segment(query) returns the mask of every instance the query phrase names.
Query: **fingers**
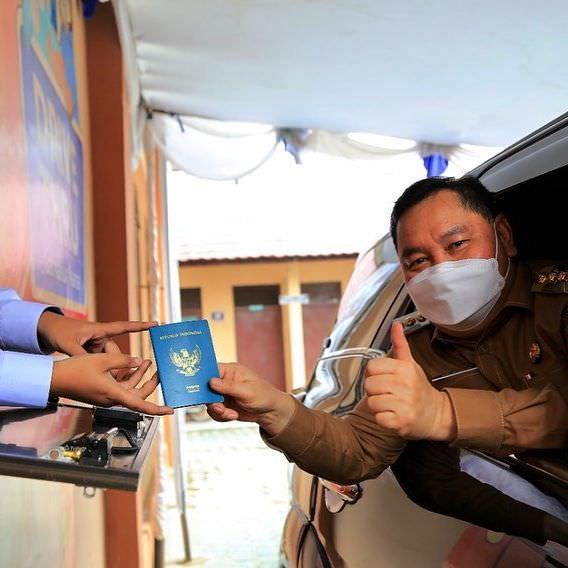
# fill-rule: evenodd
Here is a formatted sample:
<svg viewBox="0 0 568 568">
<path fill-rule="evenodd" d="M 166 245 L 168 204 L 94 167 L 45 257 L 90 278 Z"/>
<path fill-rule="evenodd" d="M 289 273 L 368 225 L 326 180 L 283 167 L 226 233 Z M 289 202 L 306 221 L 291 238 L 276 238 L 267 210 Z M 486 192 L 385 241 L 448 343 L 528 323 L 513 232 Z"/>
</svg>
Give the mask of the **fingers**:
<svg viewBox="0 0 568 568">
<path fill-rule="evenodd" d="M 224 380 L 235 380 L 237 376 L 239 368 L 243 367 L 237 363 L 219 363 L 218 366 L 219 370 L 220 378 Z"/>
<path fill-rule="evenodd" d="M 410 362 L 414 361 L 402 324 L 397 322 L 392 324 L 391 332 L 391 336 L 393 356 L 395 359 Z"/>
<path fill-rule="evenodd" d="M 239 416 L 235 410 L 228 408 L 222 403 L 215 403 L 207 405 L 207 411 L 210 417 L 215 420 L 219 422 L 225 422 L 233 420 L 237 420 Z"/>
<path fill-rule="evenodd" d="M 406 410 L 406 405 L 397 397 L 390 394 L 385 394 L 378 396 L 372 396 L 368 397 L 367 405 L 370 411 L 374 413 L 393 412 L 401 415 Z"/>
<path fill-rule="evenodd" d="M 399 393 L 401 390 L 400 380 L 396 376 L 390 375 L 384 375 L 382 376 L 376 376 L 367 378 L 364 383 L 364 389 L 368 397 L 374 396 Z"/>
<path fill-rule="evenodd" d="M 155 372 L 151 379 L 150 379 L 139 388 L 138 389 L 138 394 L 141 398 L 146 399 L 149 395 L 153 393 L 157 387 L 159 383 L 158 374 Z"/>
<path fill-rule="evenodd" d="M 84 355 L 88 353 L 83 347 L 83 346 L 76 342 L 69 342 L 61 345 L 60 350 L 64 353 L 70 356 L 77 356 Z"/>
<path fill-rule="evenodd" d="M 113 370 L 109 370 L 110 374 L 114 377 L 116 381 L 121 383 L 129 379 L 132 373 L 132 369 L 128 368 L 127 369 Z"/>
<path fill-rule="evenodd" d="M 165 406 L 161 406 L 139 398 L 135 391 L 128 391 L 120 389 L 122 390 L 122 394 L 119 399 L 119 403 L 128 408 L 145 414 L 154 415 L 170 415 L 175 412 L 172 408 Z"/>
<path fill-rule="evenodd" d="M 137 386 L 143 378 L 144 375 L 151 365 L 152 361 L 148 360 L 144 360 L 140 366 L 127 378 L 123 378 L 123 381 L 120 383 L 126 388 L 133 388 Z M 123 373 L 126 371 L 122 370 L 118 373 Z"/>
<path fill-rule="evenodd" d="M 120 353 L 115 353 L 109 354 L 105 353 L 103 354 L 96 354 L 90 356 L 99 358 L 102 365 L 103 370 L 108 371 L 115 369 L 119 369 L 138 368 L 144 361 L 138 357 L 133 357 L 129 355 Z"/>
<path fill-rule="evenodd" d="M 157 325 L 157 322 L 153 321 L 136 322 L 124 321 L 115 321 L 117 322 L 97 323 L 98 331 L 109 337 L 120 335 L 126 333 L 130 333 L 144 331 Z"/>
<path fill-rule="evenodd" d="M 210 385 L 213 390 L 218 393 L 233 397 L 238 398 L 243 396 L 243 384 L 230 379 L 224 379 L 214 378 L 209 381 Z"/>
<path fill-rule="evenodd" d="M 395 374 L 409 365 L 405 362 L 397 359 L 386 357 L 382 358 L 373 359 L 368 362 L 366 369 L 366 376 L 370 376 L 390 374 Z"/>
<path fill-rule="evenodd" d="M 107 340 L 104 344 L 101 349 L 95 350 L 100 353 L 101 352 L 112 354 L 120 354 L 121 350 L 115 342 L 111 340 Z M 126 379 L 130 374 L 128 368 L 123 370 L 111 370 L 110 372 L 117 381 L 122 381 Z"/>
<path fill-rule="evenodd" d="M 117 344 L 112 340 L 109 340 L 105 342 L 103 349 L 104 352 L 110 354 L 119 354 L 122 352 L 121 351 Z"/>
</svg>

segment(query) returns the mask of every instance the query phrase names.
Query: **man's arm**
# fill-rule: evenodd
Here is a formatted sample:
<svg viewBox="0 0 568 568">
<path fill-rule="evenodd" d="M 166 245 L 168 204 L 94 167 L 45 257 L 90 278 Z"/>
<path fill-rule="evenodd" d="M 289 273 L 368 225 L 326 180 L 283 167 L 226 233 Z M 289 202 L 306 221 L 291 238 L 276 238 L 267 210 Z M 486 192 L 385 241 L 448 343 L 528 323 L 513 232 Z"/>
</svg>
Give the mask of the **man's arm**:
<svg viewBox="0 0 568 568">
<path fill-rule="evenodd" d="M 144 400 L 156 389 L 158 383 L 157 373 L 150 379 L 144 382 L 144 375 L 150 366 L 151 362 L 121 354 L 89 354 L 77 356 L 54 362 L 51 356 L 0 351 L 0 406 L 31 407 L 41 408 L 46 406 L 49 394 L 66 397 L 91 404 L 103 406 L 121 405 L 136 411 L 154 415 L 173 414 L 173 409 Z M 112 371 L 124 371 L 123 381 L 119 382 L 114 378 Z"/>
<path fill-rule="evenodd" d="M 568 444 L 568 406 L 559 391 L 552 384 L 542 388 L 534 388 L 518 391 L 511 389 L 504 389 L 498 392 L 467 389 L 445 389 L 451 402 L 456 428 L 455 439 L 451 440 L 453 446 L 475 448 L 502 455 L 525 449 L 538 449 L 565 448 Z"/>
<path fill-rule="evenodd" d="M 47 403 L 51 382 L 53 366 L 53 360 L 51 356 L 4 351 L 0 351 L 0 405 L 5 406 L 45 407 Z"/>
<path fill-rule="evenodd" d="M 269 445 L 282 451 L 289 461 L 296 463 L 300 468 L 310 473 L 341 484 L 350 484 L 377 476 L 397 459 L 406 443 L 403 439 L 378 427 L 366 405 L 366 398 L 354 410 L 342 419 L 321 411 L 307 408 L 295 400 L 295 411 L 285 428 L 278 434 L 274 436 L 263 434 L 263 438 Z"/>
<path fill-rule="evenodd" d="M 364 401 L 344 420 L 320 411 L 306 408 L 290 395 L 278 390 L 245 367 L 237 364 L 219 364 L 221 379 L 211 379 L 212 388 L 225 396 L 225 402 L 212 404 L 208 408 L 209 414 L 216 420 L 222 421 L 237 420 L 255 422 L 260 426 L 262 436 L 269 445 L 282 451 L 290 461 L 294 462 L 306 471 L 333 481 L 346 484 L 377 476 L 397 458 L 406 443 L 399 436 L 386 432 L 377 426 Z"/>
</svg>

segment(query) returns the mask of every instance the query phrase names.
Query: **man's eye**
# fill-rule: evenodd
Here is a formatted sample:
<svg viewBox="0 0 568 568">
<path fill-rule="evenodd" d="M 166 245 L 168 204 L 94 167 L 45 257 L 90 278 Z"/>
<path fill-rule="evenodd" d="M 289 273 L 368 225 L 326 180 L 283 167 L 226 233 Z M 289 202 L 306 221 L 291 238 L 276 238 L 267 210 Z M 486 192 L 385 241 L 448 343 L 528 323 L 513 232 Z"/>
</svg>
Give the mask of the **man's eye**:
<svg viewBox="0 0 568 568">
<path fill-rule="evenodd" d="M 420 257 L 418 258 L 413 260 L 409 263 L 408 268 L 411 269 L 417 268 L 419 266 L 426 261 L 426 257 Z"/>
<path fill-rule="evenodd" d="M 467 241 L 468 240 L 460 240 L 450 244 L 450 248 L 457 249 L 461 248 Z"/>
</svg>

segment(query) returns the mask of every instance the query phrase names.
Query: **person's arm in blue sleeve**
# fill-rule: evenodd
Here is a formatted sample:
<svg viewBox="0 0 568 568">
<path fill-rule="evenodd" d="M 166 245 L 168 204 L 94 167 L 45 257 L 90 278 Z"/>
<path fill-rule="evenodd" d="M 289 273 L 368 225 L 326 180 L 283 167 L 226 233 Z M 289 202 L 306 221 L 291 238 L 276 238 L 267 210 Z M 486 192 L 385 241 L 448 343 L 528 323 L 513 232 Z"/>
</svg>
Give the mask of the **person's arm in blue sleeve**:
<svg viewBox="0 0 568 568">
<path fill-rule="evenodd" d="M 14 290 L 0 287 L 0 349 L 7 351 L 18 351 L 37 354 L 45 354 L 52 353 L 40 344 L 38 337 L 38 322 L 43 313 L 47 310 L 59 314 L 63 313 L 57 307 L 35 302 L 22 301 Z"/>
<path fill-rule="evenodd" d="M 56 307 L 34 302 L 23 301 L 14 290 L 0 287 L 0 350 L 0 405 L 13 406 L 40 407 L 46 406 L 49 394 L 53 367 L 53 360 L 39 343 L 37 328 L 39 319 L 46 310 L 61 313 Z"/>
<path fill-rule="evenodd" d="M 49 396 L 53 367 L 53 360 L 51 356 L 4 351 L 0 351 L 0 406 L 45 407 Z"/>
<path fill-rule="evenodd" d="M 119 404 L 136 411 L 157 415 L 172 414 L 174 410 L 145 400 L 158 386 L 157 374 L 142 384 L 145 372 L 149 369 L 151 361 L 122 354 L 113 340 L 114 336 L 149 329 L 155 322 L 114 322 L 106 323 L 88 322 L 65 317 L 58 308 L 40 303 L 22 301 L 13 289 L 0 288 L 0 406 L 45 407 L 50 393 L 56 396 L 62 396 L 91 404 L 106 406 Z M 48 354 L 56 350 L 71 357 L 55 362 Z"/>
</svg>

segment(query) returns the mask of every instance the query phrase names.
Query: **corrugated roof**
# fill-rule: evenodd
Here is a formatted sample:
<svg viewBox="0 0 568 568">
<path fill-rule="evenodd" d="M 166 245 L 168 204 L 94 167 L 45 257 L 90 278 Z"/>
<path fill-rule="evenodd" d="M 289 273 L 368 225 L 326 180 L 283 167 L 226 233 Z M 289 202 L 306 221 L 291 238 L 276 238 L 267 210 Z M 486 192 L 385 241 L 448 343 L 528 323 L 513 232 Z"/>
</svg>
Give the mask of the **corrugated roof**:
<svg viewBox="0 0 568 568">
<path fill-rule="evenodd" d="M 242 259 L 333 256 L 357 253 L 370 245 L 387 232 L 392 204 L 405 187 L 425 174 L 419 161 L 402 157 L 374 161 L 348 160 L 316 154 L 307 157 L 304 164 L 296 165 L 290 155 L 279 150 L 265 165 L 238 183 L 201 180 L 179 171 L 168 171 L 168 187 L 172 217 L 171 229 L 180 261 L 210 261 Z M 448 175 L 462 173 L 449 171 Z"/>
</svg>

